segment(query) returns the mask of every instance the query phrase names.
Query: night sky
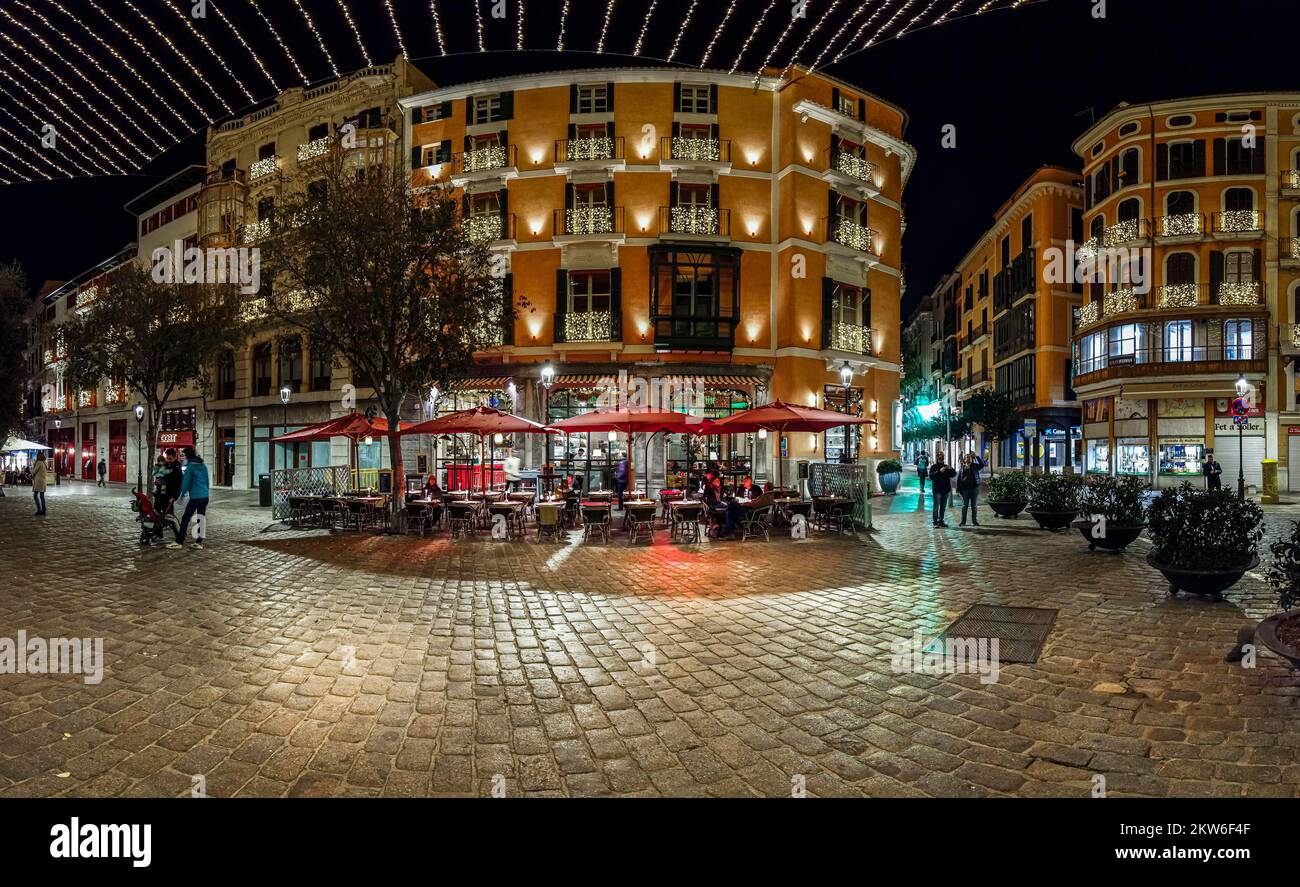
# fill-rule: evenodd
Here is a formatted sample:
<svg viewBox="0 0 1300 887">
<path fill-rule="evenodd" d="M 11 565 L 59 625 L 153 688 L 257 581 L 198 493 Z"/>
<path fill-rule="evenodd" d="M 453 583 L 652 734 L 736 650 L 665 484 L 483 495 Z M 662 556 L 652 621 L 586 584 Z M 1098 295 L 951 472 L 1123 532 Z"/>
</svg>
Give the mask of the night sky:
<svg viewBox="0 0 1300 887">
<path fill-rule="evenodd" d="M 919 149 L 919 161 L 905 192 L 908 229 L 903 243 L 908 286 L 905 313 L 959 260 L 992 220 L 992 213 L 1033 170 L 1044 163 L 1078 165 L 1069 145 L 1092 121 L 1118 104 L 1211 93 L 1300 89 L 1291 18 L 1297 4 L 1274 0 L 1108 0 L 1106 19 L 1092 18 L 1093 0 L 1042 0 L 1017 9 L 955 20 L 890 39 L 827 67 L 827 71 L 899 105 L 911 116 L 906 138 Z M 121 205 L 186 163 L 203 163 L 201 132 L 180 142 L 135 174 L 0 186 L 0 261 L 19 260 L 33 284 L 73 276 L 133 240 L 133 222 Z M 477 53 L 476 24 L 470 2 L 441 0 L 444 46 L 456 56 L 439 56 L 425 0 L 394 3 L 410 56 L 440 85 L 538 69 L 625 65 L 644 18 L 631 0 L 624 0 L 607 30 L 606 54 L 555 51 L 558 0 L 526 0 L 526 45 L 553 51 Z M 314 13 L 338 69 L 345 73 L 364 64 L 357 39 L 338 16 L 338 0 L 301 0 Z M 357 9 L 376 7 L 353 19 L 375 64 L 390 61 L 398 48 L 381 0 L 350 0 Z M 691 0 L 661 0 L 644 42 L 643 55 L 663 58 L 670 52 Z M 281 35 L 311 82 L 332 74 L 312 34 L 296 19 L 275 19 Z M 679 47 L 678 59 L 697 66 L 724 12 L 724 0 L 703 0 Z M 574 0 L 566 30 L 566 47 L 595 47 L 604 23 L 605 0 Z M 174 37 L 237 113 L 248 103 L 227 73 L 184 33 Z M 81 42 L 90 44 L 90 34 L 54 8 L 55 0 L 5 1 L 5 10 L 43 35 L 26 10 L 34 10 Z M 246 52 L 218 44 L 221 59 L 262 100 L 272 97 L 269 81 Z M 738 29 L 739 15 L 717 42 L 710 66 L 729 67 L 752 28 Z M 258 46 L 259 55 L 282 89 L 299 83 L 286 55 L 272 45 Z M 138 69 L 185 119 L 198 121 L 198 111 L 183 104 L 155 66 L 143 61 Z M 123 36 L 81 0 L 57 0 L 117 46 Z M 178 82 L 193 90 L 196 101 L 214 106 L 213 92 L 204 93 L 180 63 L 151 44 Z M 250 4 L 238 0 L 207 0 L 227 12 L 236 30 L 254 29 Z M 485 37 L 489 48 L 515 45 L 515 23 L 487 19 Z M 773 45 L 782 23 L 775 13 L 755 37 L 747 60 Z M 0 126 L 19 132 L 9 98 L 0 93 Z M 0 17 L 0 31 L 41 49 L 14 21 Z M 957 126 L 957 149 L 939 147 L 944 124 Z M 184 26 L 172 16 L 158 22 L 169 33 Z M 835 0 L 809 0 L 809 17 Z M 97 0 L 110 10 L 132 0 Z M 149 105 L 175 132 L 181 125 Z M 822 42 L 837 26 L 831 17 L 821 33 Z M 0 42 L 7 56 L 20 55 L 9 42 Z M 72 85 L 91 96 L 89 84 L 74 80 Z M 862 3 L 838 3 L 840 15 Z M 786 62 L 793 38 L 776 60 Z M 935 7 L 951 7 L 956 0 L 937 0 Z M 192 0 L 165 0 L 187 9 Z M 137 9 L 158 4 L 134 0 Z"/>
</svg>

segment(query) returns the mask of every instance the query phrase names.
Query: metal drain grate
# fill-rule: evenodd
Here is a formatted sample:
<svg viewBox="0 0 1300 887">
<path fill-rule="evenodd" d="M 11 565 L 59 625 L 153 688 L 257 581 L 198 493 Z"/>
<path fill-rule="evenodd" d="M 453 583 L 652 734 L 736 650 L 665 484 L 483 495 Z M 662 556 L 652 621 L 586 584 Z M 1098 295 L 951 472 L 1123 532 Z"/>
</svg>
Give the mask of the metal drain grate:
<svg viewBox="0 0 1300 887">
<path fill-rule="evenodd" d="M 977 638 L 998 639 L 998 660 L 1003 663 L 1036 663 L 1059 611 L 1052 609 L 976 604 L 969 609 L 936 638 L 936 643 L 948 638 Z"/>
</svg>

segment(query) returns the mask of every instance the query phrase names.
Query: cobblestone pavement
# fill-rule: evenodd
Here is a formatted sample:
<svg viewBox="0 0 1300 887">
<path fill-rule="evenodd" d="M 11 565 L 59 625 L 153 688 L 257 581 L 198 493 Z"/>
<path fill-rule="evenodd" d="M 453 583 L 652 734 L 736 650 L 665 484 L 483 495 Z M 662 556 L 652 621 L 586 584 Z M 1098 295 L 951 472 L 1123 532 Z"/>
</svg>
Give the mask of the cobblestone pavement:
<svg viewBox="0 0 1300 887">
<path fill-rule="evenodd" d="M 482 795 L 500 786 L 510 795 L 788 795 L 800 776 L 810 796 L 1089 795 L 1100 773 L 1110 795 L 1287 795 L 1300 788 L 1300 678 L 1267 653 L 1252 670 L 1222 662 L 1239 629 L 1273 611 L 1258 575 L 1243 580 L 1221 604 L 1174 599 L 1143 559 L 1144 542 L 1123 556 L 1089 552 L 1077 533 L 1047 533 L 985 514 L 984 528 L 932 530 L 912 485 L 891 500 L 876 500 L 876 531 L 856 537 L 761 541 L 649 546 L 515 543 L 328 534 L 272 528 L 246 495 L 214 502 L 205 551 L 139 548 L 123 492 L 64 485 L 50 493 L 48 518 L 33 518 L 29 494 L 0 498 L 0 636 L 104 637 L 106 670 L 98 686 L 75 675 L 0 675 L 0 795 L 187 795 L 201 773 L 209 795 Z M 942 628 L 977 601 L 1054 608 L 1058 619 L 1037 664 L 1003 664 L 999 682 L 984 684 L 977 675 L 894 674 L 890 644 Z M 1291 517 L 1275 512 L 1269 530 L 1280 533 Z"/>
</svg>

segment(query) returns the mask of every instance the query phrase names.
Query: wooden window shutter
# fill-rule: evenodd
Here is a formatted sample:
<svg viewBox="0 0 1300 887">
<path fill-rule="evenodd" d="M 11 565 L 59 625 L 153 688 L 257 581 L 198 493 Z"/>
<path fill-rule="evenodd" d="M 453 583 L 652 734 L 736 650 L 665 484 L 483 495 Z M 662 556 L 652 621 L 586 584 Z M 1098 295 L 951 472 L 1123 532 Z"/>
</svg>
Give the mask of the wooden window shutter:
<svg viewBox="0 0 1300 887">
<path fill-rule="evenodd" d="M 423 162 L 423 146 L 414 146 L 411 150 L 411 165 L 413 169 L 421 168 L 425 165 Z"/>
<path fill-rule="evenodd" d="M 672 181 L 670 184 L 670 207 L 675 207 L 679 205 L 680 201 L 680 184 L 676 181 Z"/>
<path fill-rule="evenodd" d="M 838 112 L 840 108 L 840 100 L 841 92 L 838 87 L 832 87 L 831 104 L 832 110 Z"/>
<path fill-rule="evenodd" d="M 715 123 L 711 125 L 710 132 L 710 137 L 715 140 L 718 140 L 720 137 L 720 129 L 718 124 Z"/>
<path fill-rule="evenodd" d="M 1196 176 L 1204 176 L 1206 171 L 1205 144 L 1204 140 L 1198 140 L 1194 142 L 1193 155 L 1193 171 Z"/>
<path fill-rule="evenodd" d="M 1226 139 L 1220 138 L 1216 138 L 1213 142 L 1213 175 L 1218 176 L 1226 175 Z"/>
<path fill-rule="evenodd" d="M 611 341 L 622 341 L 621 275 L 621 268 L 616 267 L 611 269 L 610 276 L 611 297 L 610 301 L 611 311 Z"/>
<path fill-rule="evenodd" d="M 573 183 L 566 183 L 565 188 L 565 205 L 567 210 L 572 210 L 575 205 L 575 187 Z"/>
<path fill-rule="evenodd" d="M 578 100 L 579 88 L 577 84 L 571 84 L 570 89 L 570 105 L 569 110 L 571 114 L 576 114 L 578 111 Z"/>
<path fill-rule="evenodd" d="M 501 239 L 510 239 L 509 193 L 507 188 L 502 188 L 499 192 L 499 201 L 501 217 Z"/>
<path fill-rule="evenodd" d="M 439 118 L 442 119 L 449 119 L 452 115 L 452 102 L 449 100 L 443 102 L 440 107 Z"/>
<path fill-rule="evenodd" d="M 515 325 L 513 287 L 513 274 L 508 272 L 503 279 L 502 294 L 502 336 L 504 345 L 513 345 L 515 341 Z"/>
<path fill-rule="evenodd" d="M 606 136 L 611 142 L 611 150 L 615 150 L 615 157 L 619 156 L 617 150 L 612 146 L 615 139 L 615 125 L 613 121 L 606 122 Z"/>
<path fill-rule="evenodd" d="M 710 105 L 709 112 L 712 114 L 718 114 L 718 86 L 716 83 L 710 85 Z"/>
<path fill-rule="evenodd" d="M 828 234 L 834 230 L 834 222 L 837 212 L 839 196 L 832 187 L 828 193 Z"/>
<path fill-rule="evenodd" d="M 1156 177 L 1157 181 L 1163 181 L 1169 179 L 1169 152 L 1167 143 L 1162 143 L 1157 145 L 1156 152 Z"/>
<path fill-rule="evenodd" d="M 611 81 L 606 83 L 607 95 L 607 112 L 613 113 L 614 109 L 614 105 L 615 83 Z"/>
<path fill-rule="evenodd" d="M 673 87 L 673 106 L 675 112 L 680 112 L 682 109 L 682 87 L 680 82 L 674 82 Z"/>
<path fill-rule="evenodd" d="M 835 294 L 835 283 L 831 277 L 823 277 L 822 296 L 822 342 L 821 346 L 824 350 L 830 346 Z"/>
<path fill-rule="evenodd" d="M 710 199 L 711 207 L 716 210 L 720 208 L 720 183 L 713 183 L 710 188 Z"/>
<path fill-rule="evenodd" d="M 611 179 L 605 184 L 606 204 L 612 208 L 615 204 L 615 182 Z"/>
<path fill-rule="evenodd" d="M 859 97 L 858 104 L 858 120 L 865 122 L 866 120 L 866 100 Z"/>
<path fill-rule="evenodd" d="M 1224 253 L 1220 250 L 1215 250 L 1210 253 L 1210 301 L 1217 304 L 1219 287 L 1225 279 L 1225 260 Z"/>
<path fill-rule="evenodd" d="M 860 320 L 863 326 L 870 328 L 871 324 L 871 292 L 870 288 L 865 287 L 861 289 L 860 300 Z"/>
<path fill-rule="evenodd" d="M 680 123 L 675 120 L 672 124 L 672 128 L 671 133 L 673 138 L 676 138 L 680 136 Z"/>
<path fill-rule="evenodd" d="M 423 108 L 418 106 L 411 109 L 411 117 L 410 122 L 412 126 L 417 125 L 423 122 Z"/>
<path fill-rule="evenodd" d="M 1262 254 L 1261 249 L 1257 248 L 1253 250 L 1252 261 L 1252 275 L 1254 280 L 1258 281 L 1262 281 L 1263 270 L 1262 261 Z"/>
<path fill-rule="evenodd" d="M 474 96 L 467 96 L 465 100 L 465 105 L 466 113 L 465 118 L 467 124 L 473 124 L 474 120 Z"/>
<path fill-rule="evenodd" d="M 505 120 L 509 120 L 513 118 L 513 91 L 508 91 L 500 94 L 500 99 L 501 119 Z"/>
<path fill-rule="evenodd" d="M 1251 151 L 1251 172 L 1254 174 L 1263 174 L 1265 171 L 1265 136 L 1259 134 L 1256 138 L 1255 146 Z"/>
</svg>

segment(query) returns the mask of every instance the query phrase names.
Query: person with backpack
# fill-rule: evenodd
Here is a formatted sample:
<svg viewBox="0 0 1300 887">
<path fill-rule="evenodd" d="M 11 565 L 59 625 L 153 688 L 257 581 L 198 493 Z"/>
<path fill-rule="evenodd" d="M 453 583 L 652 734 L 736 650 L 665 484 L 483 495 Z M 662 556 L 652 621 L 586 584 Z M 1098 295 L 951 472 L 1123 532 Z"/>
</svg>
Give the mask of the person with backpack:
<svg viewBox="0 0 1300 887">
<path fill-rule="evenodd" d="M 929 456 L 924 450 L 918 454 L 915 461 L 920 487 L 920 494 L 924 497 L 925 490 L 925 486 L 928 475 L 930 464 Z"/>
<path fill-rule="evenodd" d="M 189 495 L 189 499 L 176 533 L 176 542 L 167 544 L 169 548 L 182 548 L 190 519 L 197 515 L 194 548 L 202 550 L 206 524 L 206 514 L 210 494 L 209 479 L 207 467 L 193 446 L 187 446 L 183 448 L 181 459 L 184 471 L 180 492 L 181 496 Z"/>
</svg>

